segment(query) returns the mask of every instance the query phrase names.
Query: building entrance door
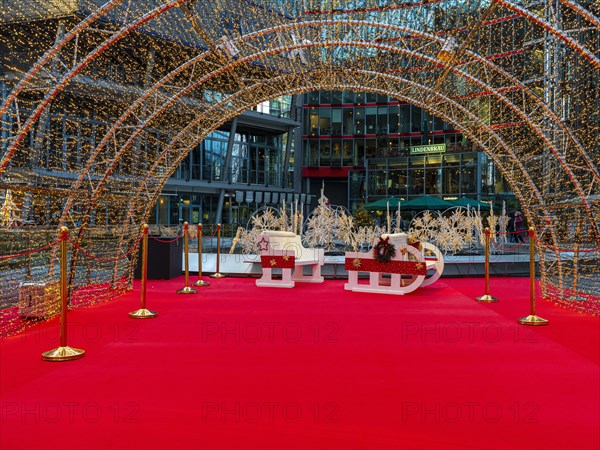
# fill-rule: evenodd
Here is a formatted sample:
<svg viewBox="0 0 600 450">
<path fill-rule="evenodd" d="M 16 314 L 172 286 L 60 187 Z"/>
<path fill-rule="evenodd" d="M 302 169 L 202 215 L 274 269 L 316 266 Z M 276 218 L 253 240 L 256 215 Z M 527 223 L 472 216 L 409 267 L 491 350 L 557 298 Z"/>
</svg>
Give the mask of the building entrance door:
<svg viewBox="0 0 600 450">
<path fill-rule="evenodd" d="M 199 223 L 201 218 L 200 213 L 200 206 L 185 205 L 181 205 L 180 212 L 180 223 L 187 221 L 190 225 Z"/>
</svg>

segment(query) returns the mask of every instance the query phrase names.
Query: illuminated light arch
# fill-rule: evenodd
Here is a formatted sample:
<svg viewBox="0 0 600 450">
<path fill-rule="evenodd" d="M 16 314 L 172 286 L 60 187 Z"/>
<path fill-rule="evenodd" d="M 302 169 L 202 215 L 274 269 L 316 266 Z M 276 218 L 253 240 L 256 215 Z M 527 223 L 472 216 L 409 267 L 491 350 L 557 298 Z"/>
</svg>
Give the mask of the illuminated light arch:
<svg viewBox="0 0 600 450">
<path fill-rule="evenodd" d="M 231 62 L 230 67 L 225 67 L 207 75 L 194 83 L 183 89 L 178 93 L 167 99 L 165 103 L 142 122 L 139 128 L 131 134 L 113 161 L 113 166 L 118 163 L 122 154 L 126 152 L 144 129 L 169 106 L 202 83 L 224 71 L 244 62 Z M 452 71 L 460 76 L 464 77 L 474 84 L 479 86 L 489 95 L 496 96 L 504 102 L 520 116 L 548 146 L 556 156 L 569 174 L 577 187 L 577 182 L 571 173 L 567 163 L 550 143 L 536 124 L 532 123 L 527 116 L 497 90 L 464 72 L 451 67 Z M 142 95 L 114 124 L 107 132 L 93 152 L 89 162 L 76 184 L 75 189 L 83 181 L 83 177 L 95 158 L 105 145 L 110 137 L 118 128 L 148 96 L 151 92 L 172 78 L 173 71 L 147 91 L 147 95 Z M 378 48 L 393 52 L 403 53 L 403 50 L 381 44 L 358 42 L 323 42 L 309 46 L 298 46 L 290 47 L 292 50 L 314 46 L 346 46 L 355 47 L 366 46 L 370 48 Z M 598 173 L 583 149 L 574 137 L 568 135 L 581 150 L 587 164 L 596 178 L 600 180 Z M 563 124 L 559 122 L 557 117 L 548 109 L 547 115 L 557 122 L 559 127 L 565 129 Z M 411 55 L 433 62 L 434 60 L 426 55 L 410 52 Z M 101 189 L 111 171 L 110 167 L 97 187 Z M 269 53 L 280 54 L 284 47 L 269 49 Z M 247 60 L 259 58 L 265 54 L 256 54 L 247 57 Z M 193 60 L 194 64 L 208 55 L 203 54 Z M 481 57 L 480 61 L 493 67 L 486 59 Z M 502 70 L 496 68 L 502 75 L 506 75 Z M 183 69 L 179 67 L 173 72 L 178 72 Z M 194 123 L 189 123 L 188 128 L 193 127 Z M 582 193 L 581 187 L 576 188 Z M 545 106 L 540 103 L 541 108 Z"/>
<path fill-rule="evenodd" d="M 437 55 L 448 36 L 458 32 L 452 27 L 432 31 L 389 23 L 392 13 L 399 10 L 424 11 L 426 6 L 389 1 L 389 5 L 350 10 L 337 9 L 305 11 L 307 2 L 279 1 L 271 8 L 238 2 L 249 10 L 250 29 L 243 32 L 223 29 L 218 17 L 230 0 L 218 0 L 212 4 L 173 0 L 165 3 L 147 2 L 148 11 L 139 8 L 122 24 L 116 24 L 110 37 L 93 46 L 49 87 L 34 107 L 33 112 L 10 140 L 0 162 L 0 177 L 11 174 L 10 163 L 17 151 L 26 147 L 25 139 L 50 105 L 92 62 L 109 63 L 102 58 L 146 25 L 181 7 L 196 15 L 202 9 L 208 27 L 217 24 L 216 29 L 198 30 L 198 23 L 189 23 L 190 29 L 200 34 L 209 50 L 190 50 L 193 46 L 179 43 L 196 56 L 183 57 L 156 82 L 142 88 L 127 107 L 115 106 L 115 117 L 100 141 L 91 152 L 72 185 L 60 221 L 65 222 L 73 205 L 88 205 L 86 221 L 94 211 L 100 196 L 109 195 L 117 165 L 135 153 L 134 144 L 157 122 L 164 120 L 189 93 L 205 85 L 209 88 L 222 82 L 239 84 L 228 102 L 239 101 L 235 108 L 224 103 L 208 104 L 197 111 L 185 110 L 190 116 L 186 123 L 177 123 L 174 130 L 175 140 L 163 143 L 163 154 L 174 157 L 166 166 L 158 156 L 148 173 L 130 177 L 129 184 L 139 198 L 154 199 L 181 158 L 227 118 L 231 118 L 246 108 L 277 95 L 327 87 L 363 89 L 389 94 L 420 106 L 457 125 L 488 154 L 513 187 L 531 222 L 541 225 L 553 217 L 552 203 L 566 201 L 575 194 L 579 199 L 585 227 L 592 230 L 593 243 L 598 247 L 598 208 L 589 199 L 598 194 L 600 183 L 597 160 L 598 134 L 582 133 L 563 120 L 558 106 L 546 102 L 530 89 L 515 68 L 503 63 L 505 55 L 473 42 L 462 51 L 458 62 L 440 60 Z M 600 43 L 580 42 L 571 29 L 559 27 L 521 4 L 507 0 L 492 0 L 494 8 L 517 16 L 539 32 L 565 44 L 564 53 L 591 72 L 600 75 Z M 0 117 L 37 81 L 40 73 L 99 18 L 119 10 L 122 0 L 111 0 L 83 18 L 60 40 L 48 46 L 49 50 L 26 72 L 0 107 Z M 549 166 L 557 165 L 556 173 L 567 181 L 560 195 L 550 195 L 543 172 L 534 166 L 537 160 Z M 269 84 L 255 71 L 256 84 L 240 81 L 239 73 L 247 70 L 263 65 L 264 77 L 289 77 L 274 92 L 263 92 Z M 121 224 L 121 246 L 127 246 L 127 237 L 148 213 L 132 202 L 130 212 Z M 561 4 L 592 28 L 598 29 L 600 22 L 594 12 L 571 0 L 559 0 Z M 484 105 L 469 100 L 482 97 L 508 117 L 505 122 L 489 122 L 478 109 Z M 382 59 L 377 62 L 373 52 L 405 56 L 407 67 L 393 70 Z M 553 223 L 548 230 L 550 243 L 556 248 L 569 243 Z M 229 56 L 215 45 L 220 35 L 227 38 L 239 53 Z M 108 149 L 114 143 L 115 153 L 107 164 L 98 160 Z M 463 15 L 475 30 L 479 25 L 477 15 Z M 433 79 L 441 74 L 448 86 L 434 86 Z M 88 181 L 91 191 L 86 199 L 81 197 L 82 188 Z M 345 40 L 343 32 L 350 28 L 358 35 Z M 297 52 L 306 51 L 311 58 L 301 62 Z M 189 85 L 182 84 L 180 79 L 190 73 Z M 293 77 L 313 77 L 303 83 Z M 285 14 L 286 10 L 301 11 L 297 15 Z M 167 168 L 163 174 L 157 173 L 159 165 Z M 507 20 L 501 27 L 516 27 Z M 82 226 L 78 240 L 85 239 Z M 422 67 L 413 67 L 416 60 L 421 61 Z M 527 149 L 535 144 L 543 150 Z M 562 281 L 562 264 L 557 270 Z M 328 79 L 321 74 L 336 74 Z M 445 4 L 445 0 L 427 3 Z M 419 78 L 417 70 L 427 75 Z"/>
<path fill-rule="evenodd" d="M 520 15 L 530 21 L 542 27 L 543 29 L 557 37 L 562 41 L 575 50 L 592 63 L 596 69 L 600 68 L 600 59 L 592 53 L 592 51 L 581 45 L 562 30 L 556 29 L 549 23 L 522 7 L 512 2 L 505 0 L 491 0 L 495 3 L 505 6 L 510 10 Z M 590 13 L 584 17 L 589 18 L 593 23 L 594 16 Z"/>
<path fill-rule="evenodd" d="M 490 150 L 498 146 L 507 152 L 520 168 L 525 178 L 529 178 L 527 172 L 522 165 L 518 162 L 518 158 L 506 143 L 493 130 L 474 114 L 466 109 L 461 105 L 438 93 L 432 92 L 442 100 L 460 111 L 472 121 L 478 125 L 478 129 L 486 130 L 490 138 L 480 137 L 466 129 L 464 133 L 478 143 L 495 162 L 512 186 L 515 186 L 515 191 L 518 198 L 525 198 L 521 191 L 521 187 L 516 183 L 502 161 L 497 159 L 495 152 Z M 414 104 L 437 114 L 446 121 L 455 125 L 465 124 L 464 120 L 459 120 L 436 108 L 430 104 L 423 103 L 420 99 L 401 94 L 391 88 L 375 88 L 376 82 L 371 85 L 349 85 L 342 80 L 351 73 L 341 75 L 339 80 L 328 78 L 325 88 L 330 89 L 343 88 L 355 90 L 365 90 L 387 94 L 398 99 Z M 188 147 L 182 150 L 177 158 L 171 161 L 171 167 L 166 169 L 164 173 L 172 173 L 191 149 L 205 138 L 208 134 L 244 111 L 248 109 L 249 104 L 243 103 L 235 109 L 225 110 L 221 109 L 223 102 L 212 107 L 218 110 L 220 114 L 214 114 L 215 122 L 206 127 L 202 128 L 203 132 L 193 140 L 187 143 Z M 125 217 L 146 216 L 156 201 L 161 190 L 169 177 L 165 175 L 160 182 L 160 188 L 155 190 L 152 198 L 146 199 L 144 212 L 128 210 Z M 282 88 L 264 97 L 260 97 L 261 101 L 267 100 L 278 97 L 284 92 L 291 94 L 307 92 L 315 89 L 305 85 L 311 85 L 304 80 L 303 87 L 291 89 L 289 83 L 282 83 L 288 89 Z M 432 91 L 428 86 L 417 85 L 413 82 L 389 75 L 381 74 L 370 74 L 375 78 L 380 77 L 402 82 L 427 91 Z M 128 235 L 137 225 L 133 222 L 129 229 L 125 226 L 119 245 L 120 250 L 129 238 Z M 537 189 L 533 181 L 529 180 L 528 185 L 541 206 L 544 202 L 543 197 Z M 162 160 L 173 148 L 173 144 L 166 146 L 162 154 L 156 159 L 154 168 L 161 164 Z M 227 102 L 244 96 L 245 91 L 240 91 L 227 98 Z M 135 196 L 141 196 L 145 180 L 139 183 Z M 529 216 L 530 223 L 539 223 L 545 219 Z M 552 240 L 556 245 L 559 241 L 551 229 Z M 493 146 L 487 145 L 491 137 L 498 143 Z M 542 206 L 546 218 L 550 216 L 547 209 Z M 265 86 L 261 84 L 252 88 L 259 90 Z M 149 174 L 155 173 L 155 170 L 150 170 Z M 269 86 L 274 85 L 270 80 Z"/>
<path fill-rule="evenodd" d="M 536 124 L 532 123 L 527 116 L 505 97 L 500 93 L 474 77 L 457 69 L 452 67 L 452 71 L 482 88 L 484 92 L 490 92 L 490 95 L 496 96 L 522 118 L 555 155 L 559 161 L 564 167 L 576 189 L 583 197 L 583 190 L 564 159 L 551 144 Z M 101 190 L 104 182 L 114 166 L 119 162 L 120 158 L 133 144 L 143 129 L 156 115 L 160 115 L 168 105 L 194 88 L 208 79 L 228 70 L 227 66 L 207 75 L 195 83 L 180 91 L 180 93 L 168 99 L 163 106 L 153 113 L 138 130 L 134 131 L 121 148 L 119 155 L 116 155 L 110 167 L 97 188 L 97 193 Z M 358 47 L 365 46 L 371 48 L 383 49 L 392 52 L 399 52 L 403 54 L 403 50 L 381 44 L 358 42 L 322 42 L 318 44 L 311 44 L 312 47 L 329 46 L 337 47 L 342 46 Z M 269 53 L 277 54 L 285 49 L 282 47 L 277 47 L 260 54 L 247 56 L 245 60 L 231 62 L 231 67 L 262 56 Z M 195 127 L 203 118 L 200 114 L 195 121 L 191 122 L 176 136 L 175 140 L 181 136 L 185 136 L 187 130 Z M 114 129 L 110 129 L 94 152 L 92 159 L 98 153 Z M 411 52 L 411 55 L 436 63 L 440 62 L 425 55 Z M 588 213 L 592 216 L 591 208 L 586 201 L 585 206 Z M 311 47 L 311 46 L 300 46 L 288 47 L 294 49 Z M 598 178 L 593 166 L 591 166 L 592 174 Z M 537 202 L 542 203 L 542 197 L 536 197 Z M 192 146 L 198 143 L 202 138 L 192 143 Z M 526 203 L 524 195 L 520 200 Z M 587 165 L 591 165 L 586 156 Z M 121 118 L 115 123 L 123 122 Z M 171 148 L 174 144 L 170 144 L 167 149 Z M 255 106 L 249 103 L 248 107 Z M 526 171 L 521 167 L 524 173 Z"/>
<path fill-rule="evenodd" d="M 39 118 L 41 114 L 58 94 L 69 84 L 71 80 L 94 60 L 113 45 L 125 37 L 131 32 L 162 13 L 183 3 L 186 0 L 173 0 L 173 1 L 161 7 L 156 8 L 145 15 L 137 21 L 114 34 L 91 52 L 65 75 L 45 96 L 36 109 L 21 128 L 15 138 L 13 142 L 0 163 L 0 176 L 4 172 L 13 155 L 16 148 L 22 143 L 25 136 L 32 126 Z M 49 56 L 44 59 L 48 60 Z"/>
<path fill-rule="evenodd" d="M 594 25 L 598 28 L 600 28 L 600 19 L 589 11 L 582 7 L 578 4 L 570 0 L 558 0 L 563 4 L 567 6 L 581 16 Z"/>
<path fill-rule="evenodd" d="M 35 77 L 57 54 L 62 48 L 72 40 L 76 38 L 78 34 L 84 31 L 88 28 L 105 13 L 118 6 L 124 0 L 114 0 L 109 2 L 91 14 L 84 20 L 78 24 L 71 30 L 58 42 L 50 49 L 46 52 L 42 58 L 34 64 L 34 65 L 18 83 L 6 98 L 0 108 L 0 116 L 4 114 L 8 109 L 10 105 Z"/>
</svg>

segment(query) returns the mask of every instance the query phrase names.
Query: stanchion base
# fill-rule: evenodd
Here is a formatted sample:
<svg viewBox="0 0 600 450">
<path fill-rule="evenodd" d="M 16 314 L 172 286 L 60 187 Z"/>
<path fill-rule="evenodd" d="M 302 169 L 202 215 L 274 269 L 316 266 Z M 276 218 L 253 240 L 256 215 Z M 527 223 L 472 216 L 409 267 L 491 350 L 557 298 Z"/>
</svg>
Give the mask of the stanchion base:
<svg viewBox="0 0 600 450">
<path fill-rule="evenodd" d="M 58 362 L 74 360 L 82 358 L 85 354 L 85 350 L 73 348 L 67 346 L 63 347 L 59 347 L 49 351 L 42 353 L 42 360 L 47 361 Z"/>
<path fill-rule="evenodd" d="M 475 300 L 479 302 L 484 302 L 489 303 L 498 302 L 499 300 L 495 297 L 492 296 L 488 294 L 485 294 L 485 295 L 478 297 Z"/>
<path fill-rule="evenodd" d="M 130 318 L 139 319 L 143 319 L 156 318 L 158 314 L 157 312 L 151 311 L 143 308 L 133 312 L 128 313 Z"/>
<path fill-rule="evenodd" d="M 210 283 L 203 280 L 199 280 L 191 284 L 194 286 L 201 287 L 210 285 Z"/>
<path fill-rule="evenodd" d="M 177 291 L 178 294 L 194 294 L 198 292 L 194 289 L 188 286 L 185 287 Z"/>
<path fill-rule="evenodd" d="M 536 315 L 530 315 L 528 316 L 517 320 L 519 324 L 534 326 L 539 326 L 548 325 L 548 320 L 542 318 Z"/>
<path fill-rule="evenodd" d="M 212 278 L 224 278 L 227 276 L 221 273 L 217 272 L 218 273 L 215 273 L 209 276 Z"/>
</svg>

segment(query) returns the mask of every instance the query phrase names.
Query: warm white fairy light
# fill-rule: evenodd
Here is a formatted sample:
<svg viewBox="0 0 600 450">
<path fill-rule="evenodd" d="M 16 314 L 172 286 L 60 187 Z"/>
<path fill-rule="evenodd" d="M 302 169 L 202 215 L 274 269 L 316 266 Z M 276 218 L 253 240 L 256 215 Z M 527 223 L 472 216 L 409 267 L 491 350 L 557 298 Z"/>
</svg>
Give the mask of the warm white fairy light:
<svg viewBox="0 0 600 450">
<path fill-rule="evenodd" d="M 240 2 L 192 2 L 177 0 L 158 2 L 86 1 L 22 2 L 3 2 L 1 17 L 3 100 L 0 106 L 0 191 L 10 190 L 22 221 L 37 223 L 39 230 L 19 230 L 20 237 L 40 238 L 40 229 L 53 236 L 60 225 L 67 225 L 76 244 L 110 259 L 126 253 L 135 243 L 165 183 L 191 149 L 215 129 L 244 110 L 282 95 L 322 89 L 351 89 L 378 92 L 421 106 L 457 127 L 497 165 L 523 207 L 528 223 L 538 230 L 543 293 L 579 309 L 598 311 L 600 307 L 593 300 L 569 304 L 575 273 L 582 295 L 598 295 L 600 264 L 598 221 L 600 214 L 600 109 L 598 105 L 600 69 L 600 35 L 596 3 L 559 2 L 548 14 L 526 2 L 494 1 L 492 11 L 478 0 L 419 2 L 321 2 L 293 0 Z M 128 261 L 96 263 L 75 252 L 70 277 L 72 292 L 89 285 L 104 286 L 103 295 L 109 297 L 131 281 L 132 267 Z M 18 283 L 28 263 L 22 258 L 9 263 L 14 276 L 4 271 L 7 282 Z M 17 231 L 12 228 L 2 232 L 3 254 Z M 55 274 L 35 269 L 31 277 L 51 280 Z M 578 271 L 568 252 L 578 243 Z M 544 61 L 560 61 L 550 68 Z M 477 225 L 480 237 L 484 223 Z"/>
</svg>

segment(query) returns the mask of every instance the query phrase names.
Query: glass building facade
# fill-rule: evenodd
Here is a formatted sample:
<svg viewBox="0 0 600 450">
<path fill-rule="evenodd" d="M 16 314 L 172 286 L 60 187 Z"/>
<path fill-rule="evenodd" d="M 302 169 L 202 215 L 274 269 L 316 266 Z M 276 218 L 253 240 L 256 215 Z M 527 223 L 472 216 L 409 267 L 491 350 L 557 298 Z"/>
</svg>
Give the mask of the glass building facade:
<svg viewBox="0 0 600 450">
<path fill-rule="evenodd" d="M 353 209 L 358 205 L 391 196 L 408 199 L 424 195 L 432 195 L 446 198 L 467 197 L 489 201 L 514 203 L 514 196 L 493 163 L 456 128 L 422 108 L 390 98 L 385 95 L 366 92 L 317 91 L 305 94 L 303 118 L 303 175 L 308 179 L 305 184 L 314 192 L 323 182 L 335 202 Z"/>
<path fill-rule="evenodd" d="M 219 221 L 235 226 L 245 225 L 253 211 L 268 203 L 266 199 L 276 197 L 267 195 L 256 195 L 257 190 L 262 194 L 266 189 L 293 193 L 294 187 L 293 167 L 294 163 L 294 128 L 300 125 L 291 126 L 287 123 L 272 127 L 273 122 L 286 119 L 291 120 L 300 119 L 299 114 L 293 112 L 293 96 L 284 96 L 258 105 L 251 111 L 243 114 L 234 122 L 228 123 L 223 129 L 212 132 L 183 160 L 163 190 L 150 219 L 150 223 L 171 225 L 187 221 L 191 223 L 215 223 Z M 220 190 L 224 190 L 222 213 L 218 214 Z M 260 122 L 260 127 L 251 126 L 250 123 Z M 227 157 L 228 147 L 231 143 L 231 155 Z M 290 155 L 285 157 L 289 149 Z"/>
<path fill-rule="evenodd" d="M 245 223 L 246 212 L 282 198 L 300 196 L 300 160 L 294 157 L 295 149 L 300 149 L 301 101 L 299 96 L 286 95 L 263 102 L 220 126 L 192 148 L 180 162 L 178 150 L 184 139 L 180 133 L 205 107 L 226 102 L 236 88 L 217 82 L 204 84 L 202 89 L 188 89 L 192 75 L 178 78 L 174 69 L 190 55 L 205 50 L 183 21 L 165 15 L 165 21 L 151 21 L 131 33 L 99 58 L 93 59 L 52 101 L 29 132 L 10 164 L 20 171 L 20 177 L 41 190 L 67 192 L 89 161 L 94 161 L 87 174 L 90 187 L 103 178 L 125 187 L 111 192 L 123 206 L 112 208 L 102 195 L 98 200 L 99 205 L 90 220 L 91 224 L 100 226 L 117 222 L 129 200 L 128 192 L 150 172 L 163 173 L 172 171 L 147 219 L 150 224 L 176 225 L 186 221 L 193 223 Z M 84 2 L 70 2 L 66 11 L 55 17 L 51 12 L 54 8 L 23 8 L 25 20 L 9 21 L 0 33 L 0 99 L 2 104 L 22 77 L 46 51 L 44 45 L 60 41 L 79 20 L 77 13 L 89 14 Z M 70 69 L 57 57 L 35 88 L 24 91 L 0 118 L 0 154 L 4 154 L 23 125 L 32 115 L 45 94 L 49 81 L 59 79 Z M 23 204 L 22 214 L 27 223 L 57 225 L 62 213 L 61 200 L 35 201 L 32 194 L 19 195 L 18 201 Z M 98 39 L 104 40 L 126 16 L 116 14 L 108 21 L 101 20 L 75 39 L 75 54 L 97 45 Z M 156 85 L 156 99 L 141 113 L 126 115 L 137 95 Z M 148 112 L 164 101 L 173 90 L 186 92 L 166 108 L 165 121 Z M 105 137 L 119 116 L 124 120 L 109 139 Z M 141 122 L 148 121 L 128 143 Z M 163 86 L 157 82 L 168 76 L 172 78 Z M 73 206 L 73 213 L 85 207 L 80 204 Z M 117 156 L 127 145 L 131 150 Z M 161 162 L 152 167 L 162 154 Z"/>
<path fill-rule="evenodd" d="M 224 191 L 221 218 L 222 223 L 245 224 L 250 213 L 262 205 L 255 202 L 235 201 L 235 192 L 273 189 L 294 194 L 293 162 L 293 129 L 300 124 L 291 120 L 291 97 L 287 96 L 257 106 L 255 110 L 243 114 L 238 120 L 233 139 L 228 169 L 226 169 L 228 147 L 233 126 L 230 122 L 221 130 L 214 131 L 186 156 L 165 186 L 149 219 L 150 224 L 174 225 L 187 221 L 191 223 L 217 223 L 220 191 Z M 43 187 L 49 188 L 60 183 L 67 185 L 73 181 L 74 173 L 84 165 L 110 125 L 107 119 L 96 113 L 95 105 L 85 98 L 76 98 L 67 109 L 66 101 L 54 103 L 52 111 L 45 118 L 45 127 L 50 131 L 40 140 L 37 129 L 32 128 L 26 141 L 32 152 L 18 154 L 11 163 L 15 167 L 30 168 L 53 179 Z M 166 131 L 148 127 L 136 143 L 138 159 L 123 158 L 113 170 L 114 176 L 127 176 L 149 169 L 151 163 L 163 150 L 163 145 L 171 139 Z M 57 224 L 60 216 L 60 204 L 33 203 L 25 198 L 25 210 L 29 221 L 38 224 Z M 0 134 L 3 138 L 0 148 L 0 153 L 5 152 L 11 138 L 19 128 L 16 114 L 6 114 L 5 120 L 0 121 Z M 92 225 L 101 225 L 116 220 L 107 209 L 98 208 L 91 220 Z M 92 179 L 103 170 L 115 151 L 109 145 L 106 150 L 106 163 L 96 164 L 91 172 Z M 20 120 L 25 120 L 32 113 L 27 107 L 18 110 Z M 5 98 L 10 90 L 3 81 L 0 85 L 0 99 Z M 262 127 L 254 129 L 245 123 L 262 122 Z M 288 119 L 277 127 L 271 124 Z M 286 148 L 292 154 L 285 158 Z M 291 135 L 289 148 L 287 142 Z"/>
</svg>

